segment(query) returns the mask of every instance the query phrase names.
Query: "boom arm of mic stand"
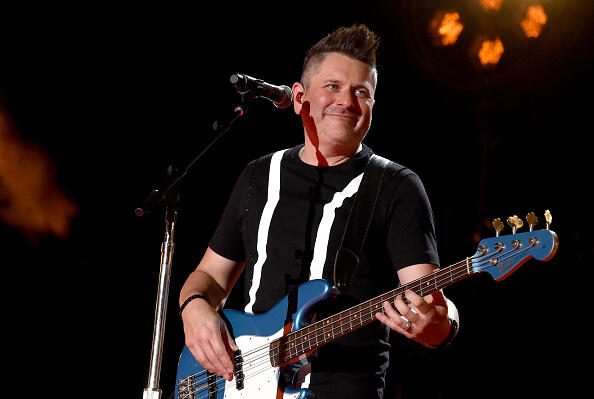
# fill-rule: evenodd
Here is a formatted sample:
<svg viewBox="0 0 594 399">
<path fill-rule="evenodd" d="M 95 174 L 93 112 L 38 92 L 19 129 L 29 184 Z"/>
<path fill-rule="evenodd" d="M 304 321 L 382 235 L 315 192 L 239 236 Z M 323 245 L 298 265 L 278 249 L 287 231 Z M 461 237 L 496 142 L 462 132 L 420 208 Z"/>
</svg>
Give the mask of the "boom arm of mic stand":
<svg viewBox="0 0 594 399">
<path fill-rule="evenodd" d="M 165 232 L 161 250 L 161 260 L 155 314 L 152 345 L 149 370 L 148 384 L 143 393 L 143 399 L 161 399 L 161 391 L 159 387 L 165 325 L 169 291 L 171 268 L 174 251 L 174 235 L 175 223 L 178 215 L 179 195 L 178 186 L 194 164 L 224 135 L 229 131 L 235 121 L 246 114 L 248 104 L 256 97 L 242 95 L 243 105 L 235 108 L 236 114 L 226 126 L 216 122 L 213 126 L 214 130 L 219 133 L 188 165 L 176 178 L 174 172 L 169 169 L 169 174 L 174 180 L 162 191 L 156 188 L 145 198 L 140 207 L 136 208 L 135 213 L 138 216 L 148 215 L 164 202 L 166 204 L 165 213 Z"/>
<path fill-rule="evenodd" d="M 177 176 L 171 183 L 167 185 L 166 189 L 162 190 L 157 188 L 152 190 L 150 194 L 143 200 L 140 206 L 135 209 L 135 214 L 138 216 L 143 216 L 152 213 L 158 206 L 167 201 L 170 192 L 172 192 L 184 178 L 196 162 L 222 137 L 229 131 L 235 121 L 246 114 L 247 110 L 247 105 L 235 107 L 236 114 L 227 125 L 221 123 L 217 121 L 213 123 L 213 130 L 219 133 Z"/>
</svg>

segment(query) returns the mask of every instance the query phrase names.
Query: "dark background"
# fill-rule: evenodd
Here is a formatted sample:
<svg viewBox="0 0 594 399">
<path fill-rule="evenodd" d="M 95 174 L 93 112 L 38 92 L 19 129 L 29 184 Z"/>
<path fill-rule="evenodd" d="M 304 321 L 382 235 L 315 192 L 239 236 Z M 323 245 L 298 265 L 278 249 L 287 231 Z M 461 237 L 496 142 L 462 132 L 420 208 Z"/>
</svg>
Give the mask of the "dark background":
<svg viewBox="0 0 594 399">
<path fill-rule="evenodd" d="M 442 355 L 420 354 L 394 359 L 387 391 L 392 395 L 401 386 L 404 397 L 537 397 L 572 396 L 585 376 L 591 344 L 588 286 L 592 251 L 589 188 L 591 177 L 589 138 L 592 104 L 592 3 L 583 1 L 506 1 L 499 14 L 487 14 L 471 1 L 301 3 L 264 6 L 236 3 L 203 6 L 159 5 L 44 6 L 0 11 L 0 101 L 22 140 L 47 152 L 55 167 L 57 184 L 80 208 L 67 238 L 27 234 L 17 227 L 0 223 L 4 290 L 7 380 L 20 393 L 56 392 L 61 397 L 140 397 L 147 382 L 161 244 L 164 228 L 162 213 L 139 218 L 133 212 L 153 187 L 162 185 L 168 164 L 184 166 L 213 139 L 211 123 L 230 118 L 241 98 L 227 81 L 232 73 L 244 73 L 277 84 L 290 85 L 299 79 L 302 59 L 310 45 L 341 24 L 366 23 L 382 37 L 379 58 L 379 80 L 373 123 L 366 142 L 378 153 L 415 170 L 423 179 L 435 212 L 442 265 L 446 266 L 473 254 L 479 237 L 491 237 L 490 220 L 535 212 L 544 225 L 543 211 L 550 208 L 560 245 L 557 257 L 546 263 L 531 261 L 502 283 L 479 274 L 446 289 L 446 294 L 457 304 L 463 326 L 453 346 Z M 182 327 L 177 314 L 177 298 L 184 279 L 199 261 L 237 175 L 246 163 L 256 157 L 303 141 L 299 119 L 290 109 L 279 110 L 262 100 L 194 167 L 182 186 L 182 204 L 178 221 L 161 383 L 165 398 L 172 393 L 177 357 L 183 345 Z M 458 9 L 466 27 L 455 46 L 440 49 L 432 45 L 425 30 L 437 9 Z M 475 68 L 468 54 L 474 39 L 482 34 L 501 37 L 506 48 L 500 64 L 488 70 Z M 549 19 L 540 38 L 525 40 L 517 29 L 517 16 L 528 4 L 543 4 Z"/>
</svg>

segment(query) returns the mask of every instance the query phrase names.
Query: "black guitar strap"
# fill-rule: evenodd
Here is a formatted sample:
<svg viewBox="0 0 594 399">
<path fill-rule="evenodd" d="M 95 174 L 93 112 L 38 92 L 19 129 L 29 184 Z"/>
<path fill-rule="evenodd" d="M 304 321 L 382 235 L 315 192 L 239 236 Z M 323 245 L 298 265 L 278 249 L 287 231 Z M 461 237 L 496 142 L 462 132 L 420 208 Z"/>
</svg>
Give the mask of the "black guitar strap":
<svg viewBox="0 0 594 399">
<path fill-rule="evenodd" d="M 386 169 L 390 161 L 382 157 L 372 154 L 364 172 L 360 185 L 355 196 L 354 202 L 350 211 L 349 216 L 341 244 L 336 254 L 334 268 L 334 284 L 336 289 L 339 293 L 343 293 L 347 291 L 358 267 L 359 263 L 359 254 L 363 247 L 371 222 L 373 214 L 379 195 L 381 186 Z"/>
</svg>

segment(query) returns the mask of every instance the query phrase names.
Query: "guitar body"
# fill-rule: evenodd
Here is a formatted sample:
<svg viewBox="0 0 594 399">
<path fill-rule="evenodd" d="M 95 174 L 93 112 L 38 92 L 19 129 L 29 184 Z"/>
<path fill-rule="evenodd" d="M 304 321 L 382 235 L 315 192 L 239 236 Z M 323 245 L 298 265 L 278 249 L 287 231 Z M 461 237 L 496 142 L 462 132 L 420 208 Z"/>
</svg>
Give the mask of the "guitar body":
<svg viewBox="0 0 594 399">
<path fill-rule="evenodd" d="M 186 346 L 183 350 L 178 364 L 175 399 L 188 399 L 257 398 L 268 399 L 279 398 L 306 399 L 309 392 L 305 389 L 297 389 L 293 385 L 297 373 L 305 361 L 282 367 L 276 367 L 272 365 L 268 352 L 270 343 L 284 335 L 308 325 L 312 317 L 311 310 L 314 305 L 334 294 L 331 286 L 326 280 L 312 280 L 302 285 L 285 297 L 266 313 L 254 315 L 232 310 L 223 311 L 229 329 L 236 342 L 242 361 L 236 361 L 236 371 L 241 372 L 231 381 L 227 381 L 218 376 L 208 373 L 194 358 Z M 257 351 L 262 353 L 258 356 L 249 355 Z"/>
</svg>

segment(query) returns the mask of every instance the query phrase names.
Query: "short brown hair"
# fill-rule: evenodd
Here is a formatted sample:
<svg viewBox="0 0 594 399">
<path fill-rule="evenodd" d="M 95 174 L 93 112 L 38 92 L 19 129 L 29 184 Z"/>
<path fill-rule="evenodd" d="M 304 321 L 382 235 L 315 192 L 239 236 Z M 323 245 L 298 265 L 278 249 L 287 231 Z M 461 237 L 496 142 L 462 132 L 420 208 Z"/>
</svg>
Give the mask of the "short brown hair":
<svg viewBox="0 0 594 399">
<path fill-rule="evenodd" d="M 339 53 L 349 57 L 363 62 L 373 69 L 376 68 L 376 53 L 381 39 L 365 25 L 353 25 L 349 27 L 341 27 L 332 32 L 322 39 L 309 49 L 304 61 L 302 72 L 301 81 L 305 86 L 309 85 L 310 80 L 315 71 L 324 59 L 325 55 L 329 53 Z"/>
</svg>

